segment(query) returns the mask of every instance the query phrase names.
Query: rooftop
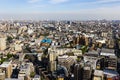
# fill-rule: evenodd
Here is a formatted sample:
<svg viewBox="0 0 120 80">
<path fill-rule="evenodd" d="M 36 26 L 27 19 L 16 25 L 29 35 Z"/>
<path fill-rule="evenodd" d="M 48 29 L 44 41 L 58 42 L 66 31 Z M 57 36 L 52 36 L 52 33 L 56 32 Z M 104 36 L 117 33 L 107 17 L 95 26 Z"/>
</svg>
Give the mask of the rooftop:
<svg viewBox="0 0 120 80">
<path fill-rule="evenodd" d="M 22 79 L 11 78 L 7 78 L 4 80 L 20 80 Z"/>
<path fill-rule="evenodd" d="M 40 78 L 40 76 L 39 75 L 35 75 L 34 79 L 35 78 Z"/>
<path fill-rule="evenodd" d="M 95 70 L 94 73 L 94 75 L 99 76 L 103 76 L 103 71 L 99 70 Z"/>
<path fill-rule="evenodd" d="M 53 41 L 51 39 L 45 38 L 40 42 L 45 43 L 51 43 Z"/>
<path fill-rule="evenodd" d="M 0 67 L 7 67 L 12 63 L 10 62 L 4 62 L 4 63 L 0 65 Z"/>
<path fill-rule="evenodd" d="M 114 49 L 110 49 L 102 48 L 101 51 L 103 53 L 114 53 L 115 50 Z"/>
<path fill-rule="evenodd" d="M 21 64 L 20 69 L 27 69 L 29 65 L 27 64 L 23 65 L 22 66 Z"/>
<path fill-rule="evenodd" d="M 102 71 L 105 73 L 103 74 L 111 75 L 111 77 L 114 76 L 118 76 L 119 75 L 117 71 L 106 69 Z"/>
</svg>

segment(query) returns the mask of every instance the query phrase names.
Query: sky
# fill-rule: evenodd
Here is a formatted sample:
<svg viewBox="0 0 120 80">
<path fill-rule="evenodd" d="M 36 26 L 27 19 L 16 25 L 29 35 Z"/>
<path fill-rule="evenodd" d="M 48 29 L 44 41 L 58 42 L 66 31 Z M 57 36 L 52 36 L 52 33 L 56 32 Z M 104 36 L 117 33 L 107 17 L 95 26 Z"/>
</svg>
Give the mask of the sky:
<svg viewBox="0 0 120 80">
<path fill-rule="evenodd" d="M 31 20 L 33 19 L 38 20 L 45 19 L 59 20 L 97 20 L 102 19 L 113 20 L 120 19 L 120 0 L 0 0 L 0 19 L 24 19 L 22 20 L 27 19 Z"/>
</svg>

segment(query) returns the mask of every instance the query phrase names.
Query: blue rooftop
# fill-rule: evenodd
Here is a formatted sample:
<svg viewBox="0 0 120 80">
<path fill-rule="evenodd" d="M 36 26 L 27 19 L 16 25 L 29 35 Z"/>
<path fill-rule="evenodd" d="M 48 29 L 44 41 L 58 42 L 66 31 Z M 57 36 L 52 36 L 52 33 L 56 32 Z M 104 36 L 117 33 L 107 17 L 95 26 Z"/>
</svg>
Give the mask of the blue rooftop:
<svg viewBox="0 0 120 80">
<path fill-rule="evenodd" d="M 114 74 L 119 75 L 118 72 L 114 71 L 115 70 L 104 69 L 103 71 L 106 73 Z"/>
<path fill-rule="evenodd" d="M 45 43 L 51 43 L 53 41 L 51 39 L 45 38 L 40 42 Z"/>
</svg>

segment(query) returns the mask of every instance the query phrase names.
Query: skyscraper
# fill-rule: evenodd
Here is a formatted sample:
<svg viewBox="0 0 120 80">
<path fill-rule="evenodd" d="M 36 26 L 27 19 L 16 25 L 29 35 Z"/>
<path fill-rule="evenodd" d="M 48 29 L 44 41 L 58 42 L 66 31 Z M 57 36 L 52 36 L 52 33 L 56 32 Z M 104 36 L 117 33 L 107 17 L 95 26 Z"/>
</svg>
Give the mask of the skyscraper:
<svg viewBox="0 0 120 80">
<path fill-rule="evenodd" d="M 82 66 L 79 64 L 75 64 L 74 69 L 74 80 L 82 80 L 83 70 Z"/>
<path fill-rule="evenodd" d="M 56 61 L 49 61 L 49 71 L 55 71 L 56 69 Z"/>
<path fill-rule="evenodd" d="M 85 66 L 83 70 L 83 79 L 81 80 L 90 80 L 92 75 L 92 68 L 89 66 Z"/>
<path fill-rule="evenodd" d="M 0 41 L 0 50 L 5 50 L 6 48 L 6 38 L 2 38 L 1 36 Z"/>
<path fill-rule="evenodd" d="M 11 61 L 9 62 L 4 62 L 4 63 L 0 65 L 0 73 L 5 73 L 5 78 L 10 78 L 12 73 L 12 68 Z"/>
</svg>

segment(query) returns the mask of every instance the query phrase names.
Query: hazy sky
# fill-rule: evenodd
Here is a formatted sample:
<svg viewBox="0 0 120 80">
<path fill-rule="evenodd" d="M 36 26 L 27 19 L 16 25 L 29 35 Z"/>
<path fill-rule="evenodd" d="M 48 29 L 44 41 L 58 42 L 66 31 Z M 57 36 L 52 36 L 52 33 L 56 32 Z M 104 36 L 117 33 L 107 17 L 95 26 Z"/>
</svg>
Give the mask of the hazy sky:
<svg viewBox="0 0 120 80">
<path fill-rule="evenodd" d="M 78 20 L 97 19 L 120 19 L 120 0 L 0 0 L 0 19 L 12 19 L 10 18 L 17 19 L 68 19 L 73 20 L 71 19 Z"/>
</svg>

